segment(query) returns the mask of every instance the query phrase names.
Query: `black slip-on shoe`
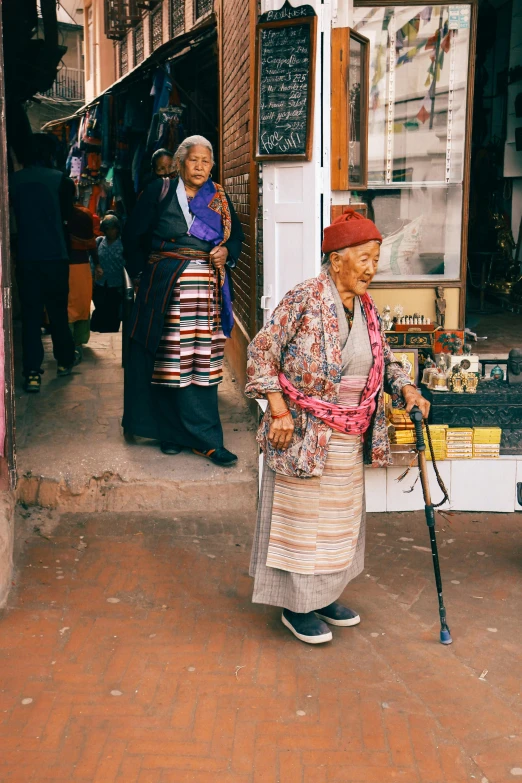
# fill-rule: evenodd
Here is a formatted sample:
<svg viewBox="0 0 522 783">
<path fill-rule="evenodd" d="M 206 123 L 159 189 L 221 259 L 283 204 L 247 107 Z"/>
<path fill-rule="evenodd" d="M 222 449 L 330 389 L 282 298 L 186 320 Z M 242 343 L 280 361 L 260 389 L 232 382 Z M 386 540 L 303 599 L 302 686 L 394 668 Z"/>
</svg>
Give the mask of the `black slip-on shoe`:
<svg viewBox="0 0 522 783">
<path fill-rule="evenodd" d="M 173 442 L 160 442 L 160 448 L 163 453 L 167 455 L 178 455 L 183 449 L 183 447 Z"/>
<path fill-rule="evenodd" d="M 309 644 L 319 644 L 331 641 L 333 637 L 332 633 L 324 622 L 318 618 L 314 612 L 304 613 L 297 613 L 284 609 L 281 618 L 282 622 L 293 634 L 299 640 Z"/>
<path fill-rule="evenodd" d="M 354 626 L 360 623 L 360 616 L 352 610 L 336 602 L 334 602 L 326 607 L 315 612 L 316 615 L 330 625 L 346 627 Z"/>
<path fill-rule="evenodd" d="M 206 451 L 200 451 L 193 448 L 193 452 L 198 455 L 205 457 L 218 466 L 226 467 L 234 465 L 238 459 L 237 455 L 234 454 L 222 447 L 217 449 L 210 449 Z"/>
</svg>

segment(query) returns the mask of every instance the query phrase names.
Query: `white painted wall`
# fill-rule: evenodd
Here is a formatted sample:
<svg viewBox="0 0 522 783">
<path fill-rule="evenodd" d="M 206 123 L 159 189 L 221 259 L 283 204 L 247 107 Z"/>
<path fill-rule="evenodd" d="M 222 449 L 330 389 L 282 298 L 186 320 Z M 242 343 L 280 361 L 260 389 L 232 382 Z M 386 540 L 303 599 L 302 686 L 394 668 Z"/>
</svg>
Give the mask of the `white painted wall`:
<svg viewBox="0 0 522 783">
<path fill-rule="evenodd" d="M 348 19 L 349 0 L 334 0 L 321 4 L 320 0 L 309 0 L 318 15 L 316 53 L 316 73 L 315 80 L 313 156 L 311 161 L 263 163 L 263 245 L 264 285 L 262 305 L 267 317 L 285 293 L 298 283 L 319 273 L 321 261 L 322 226 L 330 223 L 330 49 L 332 14 L 336 23 Z M 279 9 L 283 4 L 283 0 L 263 0 L 262 12 Z M 290 0 L 293 6 L 302 5 L 301 0 Z"/>
<path fill-rule="evenodd" d="M 517 502 L 516 484 L 522 481 L 522 461 L 520 456 L 506 456 L 499 459 L 485 460 L 447 460 L 438 462 L 439 470 L 450 497 L 450 502 L 444 504 L 443 508 L 459 511 L 506 512 L 521 511 L 522 507 Z M 367 467 L 365 471 L 366 506 L 368 512 L 393 512 L 423 510 L 424 503 L 420 481 L 416 483 L 413 492 L 409 491 L 418 473 L 417 469 L 412 469 L 406 478 L 400 483 L 396 480 L 405 468 L 394 467 L 378 469 Z M 438 503 L 442 496 L 431 463 L 428 463 L 429 480 L 433 502 Z"/>
</svg>

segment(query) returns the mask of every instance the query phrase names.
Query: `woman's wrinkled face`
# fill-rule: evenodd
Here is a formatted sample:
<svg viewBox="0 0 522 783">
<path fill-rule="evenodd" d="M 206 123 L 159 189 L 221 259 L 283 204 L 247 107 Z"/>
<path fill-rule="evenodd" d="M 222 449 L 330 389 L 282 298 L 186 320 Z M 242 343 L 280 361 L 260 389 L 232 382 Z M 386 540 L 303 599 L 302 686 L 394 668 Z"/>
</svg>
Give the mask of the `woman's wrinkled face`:
<svg viewBox="0 0 522 783">
<path fill-rule="evenodd" d="M 373 240 L 364 244 L 338 251 L 333 251 L 330 255 L 331 268 L 336 285 L 340 292 L 348 293 L 358 296 L 364 295 L 377 271 L 380 252 L 380 243 Z"/>
<path fill-rule="evenodd" d="M 163 155 L 155 161 L 154 168 L 155 174 L 159 177 L 168 177 L 173 172 L 174 168 L 174 162 L 172 157 L 165 155 Z"/>
<path fill-rule="evenodd" d="M 198 189 L 206 182 L 210 175 L 213 163 L 211 151 L 207 147 L 200 145 L 194 145 L 189 149 L 184 162 L 181 167 L 181 175 L 184 183 L 196 189 Z"/>
</svg>

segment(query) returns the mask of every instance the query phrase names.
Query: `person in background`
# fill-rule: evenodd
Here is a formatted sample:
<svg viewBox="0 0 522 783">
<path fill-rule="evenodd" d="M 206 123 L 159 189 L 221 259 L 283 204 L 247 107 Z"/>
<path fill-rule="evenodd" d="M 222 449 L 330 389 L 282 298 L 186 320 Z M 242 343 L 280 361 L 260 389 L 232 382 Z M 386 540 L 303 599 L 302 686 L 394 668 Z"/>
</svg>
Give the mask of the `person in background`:
<svg viewBox="0 0 522 783">
<path fill-rule="evenodd" d="M 121 238 L 121 225 L 119 219 L 113 215 L 109 215 L 102 220 L 100 226 L 103 236 L 97 239 L 98 257 L 102 274 L 96 279 L 93 294 L 93 300 L 95 308 L 91 318 L 91 330 L 102 333 L 119 332 L 121 322 L 122 292 L 124 266 L 123 249 Z"/>
<path fill-rule="evenodd" d="M 69 230 L 70 248 L 68 315 L 69 325 L 73 336 L 75 348 L 75 359 L 78 364 L 83 359 L 83 346 L 90 340 L 90 309 L 93 292 L 93 279 L 91 267 L 91 256 L 93 262 L 96 280 L 102 276 L 103 271 L 99 264 L 97 247 L 92 214 L 87 208 L 75 204 L 68 226 Z"/>
<path fill-rule="evenodd" d="M 152 173 L 156 177 L 161 177 L 163 178 L 171 176 L 175 170 L 174 157 L 173 153 L 166 149 L 161 148 L 152 155 L 151 162 Z"/>
<path fill-rule="evenodd" d="M 47 312 L 58 376 L 70 375 L 75 357 L 74 343 L 68 324 L 69 260 L 66 225 L 73 211 L 75 186 L 73 182 L 55 167 L 56 142 L 53 136 L 43 133 L 33 134 L 26 167 L 10 177 L 10 197 L 16 225 L 16 233 L 14 245 L 16 256 L 16 273 L 22 312 L 22 335 L 24 388 L 28 392 L 40 392 L 44 352 L 41 333 L 44 308 Z"/>
<path fill-rule="evenodd" d="M 146 189 L 151 184 L 159 179 L 171 178 L 174 174 L 175 169 L 174 154 L 165 148 L 161 148 L 154 152 L 151 158 L 151 170 L 145 178 L 142 191 Z"/>
</svg>

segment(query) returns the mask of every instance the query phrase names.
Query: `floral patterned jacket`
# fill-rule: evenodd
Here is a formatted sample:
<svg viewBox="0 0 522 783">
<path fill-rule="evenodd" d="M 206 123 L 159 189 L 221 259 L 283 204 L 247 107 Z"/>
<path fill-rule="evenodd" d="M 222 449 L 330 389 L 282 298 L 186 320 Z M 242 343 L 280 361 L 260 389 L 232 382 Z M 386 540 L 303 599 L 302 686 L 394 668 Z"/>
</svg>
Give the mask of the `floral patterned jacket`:
<svg viewBox="0 0 522 783">
<path fill-rule="evenodd" d="M 323 271 L 317 276 L 298 285 L 285 295 L 267 323 L 250 344 L 248 352 L 246 395 L 250 397 L 263 398 L 267 392 L 281 392 L 278 375 L 281 371 L 295 387 L 305 394 L 333 403 L 337 403 L 341 378 L 341 348 L 336 305 L 332 295 L 328 274 Z M 301 477 L 320 476 L 323 471 L 332 430 L 328 425 L 285 399 L 293 417 L 295 430 L 290 446 L 284 451 L 274 449 L 268 440 L 271 419 L 269 407 L 264 414 L 257 437 L 269 467 L 281 474 Z M 390 463 L 390 451 L 384 407 L 384 391 L 391 394 L 397 407 L 404 407 L 400 390 L 412 382 L 396 359 L 382 332 L 384 368 L 381 390 L 378 395 L 376 410 L 370 427 L 364 436 L 364 460 L 374 467 L 383 467 Z"/>
</svg>

